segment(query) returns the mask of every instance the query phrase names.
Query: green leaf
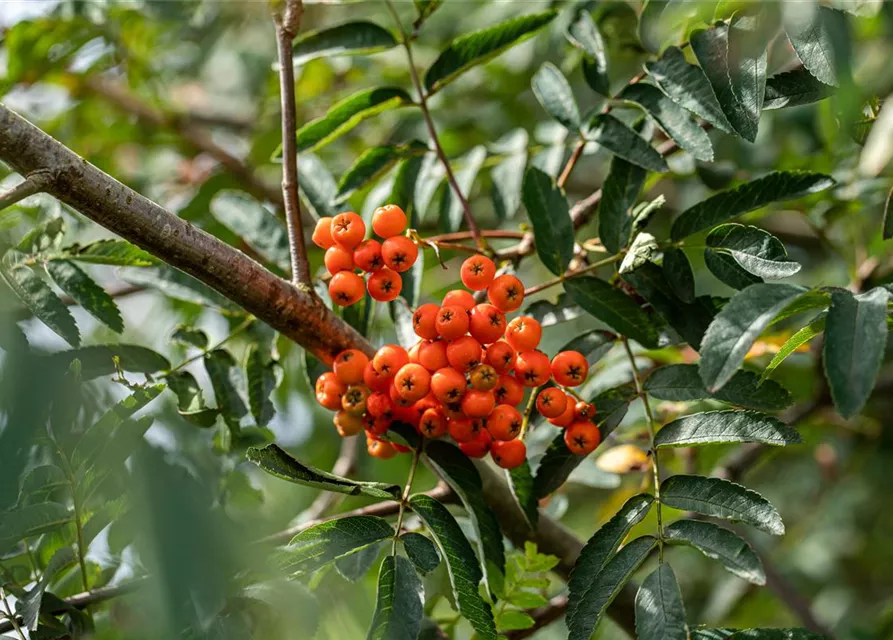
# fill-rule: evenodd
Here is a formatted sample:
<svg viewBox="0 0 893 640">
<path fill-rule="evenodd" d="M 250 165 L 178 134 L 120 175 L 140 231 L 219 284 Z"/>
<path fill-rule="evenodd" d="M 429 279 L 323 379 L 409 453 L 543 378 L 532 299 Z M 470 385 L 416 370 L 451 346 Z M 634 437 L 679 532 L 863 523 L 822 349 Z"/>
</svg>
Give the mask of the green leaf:
<svg viewBox="0 0 893 640">
<path fill-rule="evenodd" d="M 80 345 L 80 334 L 68 308 L 56 295 L 48 284 L 27 267 L 14 265 L 25 257 L 16 251 L 10 249 L 0 261 L 0 276 L 19 299 L 34 315 L 68 343 L 76 347 Z"/>
<path fill-rule="evenodd" d="M 243 383 L 237 363 L 231 354 L 226 349 L 215 349 L 204 354 L 203 363 L 213 388 L 216 402 L 225 419 L 238 423 L 239 419 L 248 412 L 240 393 Z"/>
<path fill-rule="evenodd" d="M 277 386 L 277 373 L 278 363 L 271 361 L 264 355 L 256 343 L 250 347 L 245 359 L 245 369 L 250 410 L 258 426 L 265 426 L 272 418 L 275 413 L 275 408 L 271 400 L 270 396 Z"/>
<path fill-rule="evenodd" d="M 677 46 L 668 47 L 660 59 L 645 64 L 646 70 L 658 86 L 669 98 L 682 107 L 707 121 L 714 126 L 729 133 L 735 132 L 724 113 L 707 77 L 702 69 L 687 62 L 684 54 Z"/>
<path fill-rule="evenodd" d="M 334 104 L 325 115 L 307 123 L 297 131 L 297 143 L 298 151 L 311 150 L 315 151 L 348 132 L 365 120 L 388 110 L 412 104 L 412 99 L 405 90 L 395 87 L 383 87 L 364 90 Z"/>
<path fill-rule="evenodd" d="M 841 416 L 848 418 L 858 413 L 865 404 L 872 391 L 883 360 L 888 332 L 885 321 L 889 292 L 880 286 L 857 296 L 844 289 L 833 289 L 831 305 L 827 315 L 823 361 L 833 400 Z"/>
<path fill-rule="evenodd" d="M 662 266 L 663 274 L 673 293 L 681 300 L 686 303 L 692 303 L 695 298 L 695 290 L 694 277 L 691 265 L 684 251 L 679 248 L 670 248 L 664 252 Z"/>
<path fill-rule="evenodd" d="M 399 43 L 390 32 L 376 24 L 366 21 L 355 21 L 341 24 L 322 30 L 307 31 L 294 41 L 293 60 L 298 66 L 318 57 L 345 55 L 362 55 L 379 52 L 395 47 Z"/>
<path fill-rule="evenodd" d="M 385 519 L 374 516 L 347 516 L 318 524 L 298 533 L 284 550 L 280 558 L 282 568 L 290 572 L 303 574 L 310 573 L 339 558 L 355 552 L 383 540 L 393 537 L 393 528 Z"/>
<path fill-rule="evenodd" d="M 166 265 L 144 268 L 125 267 L 118 270 L 119 277 L 130 284 L 158 290 L 169 297 L 198 305 L 225 310 L 236 311 L 241 309 L 225 297 L 191 276 L 177 269 Z"/>
<path fill-rule="evenodd" d="M 612 253 L 617 253 L 628 244 L 632 229 L 633 221 L 629 211 L 635 203 L 647 177 L 647 171 L 615 155 L 611 160 L 610 169 L 603 186 L 602 197 L 599 206 L 599 236 L 606 249 Z"/>
<path fill-rule="evenodd" d="M 478 538 L 478 543 L 482 557 L 482 562 L 488 586 L 493 593 L 502 593 L 505 573 L 505 554 L 502 534 L 496 516 L 484 499 L 482 482 L 479 474 L 470 459 L 455 446 L 443 441 L 432 441 L 426 446 L 425 455 L 440 477 L 446 480 L 459 497 L 465 507 Z"/>
<path fill-rule="evenodd" d="M 441 561 L 440 555 L 435 544 L 428 538 L 423 535 L 413 532 L 409 532 L 400 536 L 400 540 L 403 544 L 408 557 L 419 572 L 423 574 L 429 573 L 437 568 Z"/>
<path fill-rule="evenodd" d="M 531 82 L 533 93 L 546 112 L 566 128 L 572 131 L 578 131 L 581 126 L 581 116 L 569 82 L 558 68 L 550 62 L 545 62 L 534 75 Z"/>
<path fill-rule="evenodd" d="M 590 124 L 590 131 L 587 138 L 594 141 L 615 155 L 646 170 L 657 172 L 667 172 L 669 169 L 664 159 L 647 141 L 626 125 L 619 120 L 610 115 L 598 114 Z"/>
<path fill-rule="evenodd" d="M 766 628 L 762 629 L 752 629 L 737 631 L 728 636 L 728 640 L 828 640 L 825 636 L 819 635 L 804 628 L 791 628 L 787 629 L 777 628 Z"/>
<path fill-rule="evenodd" d="M 882 237 L 885 241 L 893 238 L 893 189 L 892 187 L 887 197 L 884 211 Z"/>
<path fill-rule="evenodd" d="M 630 101 L 639 105 L 651 116 L 662 130 L 683 149 L 699 160 L 706 162 L 713 162 L 713 149 L 708 135 L 700 125 L 693 120 L 687 111 L 668 98 L 655 86 L 639 82 L 625 87 L 617 98 Z"/>
<path fill-rule="evenodd" d="M 158 261 L 151 254 L 124 240 L 101 240 L 81 247 L 74 245 L 63 250 L 62 256 L 70 260 L 87 263 L 120 266 L 147 267 L 157 265 Z"/>
<path fill-rule="evenodd" d="M 33 631 L 37 629 L 43 596 L 49 584 L 59 572 L 74 564 L 78 559 L 72 547 L 63 547 L 55 552 L 45 567 L 40 579 L 21 599 L 17 604 L 16 613 L 21 616 L 25 627 Z"/>
<path fill-rule="evenodd" d="M 574 231 L 569 212 L 567 200 L 562 190 L 556 186 L 551 177 L 539 169 L 530 166 L 526 173 L 522 189 L 522 199 L 532 224 L 538 254 L 544 265 L 555 275 L 562 275 L 567 269 L 573 257 Z"/>
<path fill-rule="evenodd" d="M 547 300 L 539 300 L 531 304 L 523 311 L 523 315 L 531 317 L 537 320 L 543 328 L 571 321 L 581 316 L 583 312 L 567 293 L 563 292 L 558 295 L 557 301 L 553 303 Z"/>
<path fill-rule="evenodd" d="M 757 30 L 756 19 L 748 16 L 741 17 L 735 16 L 730 24 L 718 23 L 710 30 L 697 30 L 692 33 L 691 46 L 712 87 L 725 116 L 735 131 L 748 141 L 753 142 L 756 138 L 766 82 L 767 56 L 766 47 L 757 42 L 753 42 Z"/>
<path fill-rule="evenodd" d="M 770 374 L 790 355 L 796 351 L 802 346 L 824 331 L 827 316 L 823 313 L 816 318 L 807 325 L 799 330 L 788 339 L 782 346 L 762 372 L 760 380 L 763 384 Z"/>
<path fill-rule="evenodd" d="M 568 603 L 567 624 L 569 631 L 568 640 L 588 640 L 608 606 L 636 571 L 645 561 L 658 542 L 654 537 L 644 536 L 630 542 L 603 564 L 597 572 L 589 573 L 584 590 L 575 597 L 575 590 L 571 586 Z M 575 566 L 571 579 L 578 570 Z M 575 606 L 570 606 L 573 598 Z"/>
<path fill-rule="evenodd" d="M 401 207 L 406 214 L 411 228 L 419 228 L 419 212 L 416 203 L 415 193 L 416 185 L 424 160 L 424 155 L 410 157 L 402 161 L 397 169 L 392 189 L 386 201 Z"/>
<path fill-rule="evenodd" d="M 507 49 L 528 39 L 557 16 L 557 11 L 546 12 L 519 16 L 484 29 L 465 34 L 454 40 L 438 57 L 425 74 L 424 87 L 429 94 L 438 90 L 472 67 L 487 62 Z"/>
<path fill-rule="evenodd" d="M 658 344 L 658 329 L 649 317 L 641 308 L 635 300 L 616 288 L 604 281 L 593 277 L 576 277 L 565 281 L 564 288 L 574 301 L 586 311 L 600 320 L 619 333 L 627 336 L 649 348 L 655 348 Z"/>
<path fill-rule="evenodd" d="M 834 185 L 834 180 L 825 174 L 795 171 L 777 171 L 758 179 L 712 196 L 682 212 L 674 222 L 671 231 L 672 240 L 677 241 L 748 212 L 756 210 L 774 202 L 789 200 L 822 191 Z"/>
<path fill-rule="evenodd" d="M 695 629 L 691 631 L 691 640 L 727 640 L 735 631 L 734 629 L 720 628 L 716 628 L 712 629 Z"/>
<path fill-rule="evenodd" d="M 335 203 L 337 192 L 337 185 L 332 175 L 316 155 L 310 152 L 304 152 L 298 155 L 298 167 L 300 179 L 299 190 L 308 209 L 315 219 L 323 217 L 333 217 L 342 210 Z"/>
<path fill-rule="evenodd" d="M 753 411 L 724 410 L 700 413 L 681 417 L 664 426 L 658 432 L 654 442 L 656 447 L 671 447 L 698 446 L 708 444 L 755 442 L 773 446 L 785 446 L 789 444 L 798 444 L 802 442 L 799 433 L 776 418 Z"/>
<path fill-rule="evenodd" d="M 787 259 L 787 252 L 783 244 L 773 235 L 757 227 L 732 223 L 721 225 L 713 229 L 706 238 L 705 258 L 712 255 L 731 259 L 737 267 L 758 278 L 779 279 L 789 277 L 800 271 L 801 264 Z"/>
<path fill-rule="evenodd" d="M 421 24 L 434 12 L 443 4 L 444 0 L 413 0 L 418 13 L 418 17 L 415 23 L 417 25 Z"/>
<path fill-rule="evenodd" d="M 696 512 L 707 516 L 742 522 L 774 535 L 784 535 L 785 528 L 780 516 L 773 506 L 759 494 L 729 480 L 692 475 L 673 475 L 662 482 L 660 491 L 662 504 L 672 508 Z"/>
<path fill-rule="evenodd" d="M 817 6 L 814 11 L 803 11 L 793 14 L 795 18 L 786 22 L 785 29 L 792 46 L 806 69 L 820 81 L 827 85 L 839 86 L 841 81 L 848 78 L 851 53 L 850 33 L 845 13 L 827 7 Z"/>
<path fill-rule="evenodd" d="M 703 381 L 709 391 L 714 392 L 722 388 L 733 376 L 756 339 L 778 313 L 806 291 L 801 287 L 785 284 L 753 284 L 735 295 L 713 319 L 704 337 L 701 349 L 700 373 Z"/>
<path fill-rule="evenodd" d="M 679 520 L 664 528 L 664 538 L 670 544 L 679 544 L 688 545 L 699 550 L 706 556 L 722 563 L 728 571 L 754 584 L 761 585 L 765 584 L 765 576 L 760 559 L 747 542 L 731 531 L 710 522 L 690 520 Z"/>
<path fill-rule="evenodd" d="M 505 148 L 499 151 L 509 154 L 490 171 L 492 183 L 492 199 L 495 212 L 500 220 L 513 219 L 521 203 L 521 193 L 528 156 L 527 152 L 528 134 L 524 129 L 519 128 L 507 134 Z"/>
<path fill-rule="evenodd" d="M 470 623 L 479 636 L 486 640 L 496 640 L 496 631 L 492 612 L 488 603 L 481 596 L 477 588 L 483 576 L 473 550 L 458 524 L 448 510 L 439 502 L 423 494 L 411 496 L 409 502 L 410 506 L 432 533 L 442 556 L 446 561 L 455 600 L 459 611 Z"/>
<path fill-rule="evenodd" d="M 58 466 L 51 464 L 46 464 L 35 467 L 29 471 L 22 481 L 18 503 L 20 507 L 26 499 L 32 503 L 39 499 L 44 500 L 53 492 L 60 488 L 68 485 L 68 481 L 64 473 Z"/>
<path fill-rule="evenodd" d="M 520 465 L 506 471 L 507 480 L 513 496 L 517 504 L 520 508 L 531 530 L 536 530 L 539 516 L 539 505 L 534 493 L 534 481 L 529 462 L 525 459 Z"/>
<path fill-rule="evenodd" d="M 78 359 L 81 364 L 81 376 L 84 381 L 115 373 L 115 359 L 117 359 L 118 366 L 125 371 L 137 373 L 154 373 L 170 369 L 171 364 L 165 357 L 150 349 L 136 345 L 124 344 L 89 346 L 55 353 L 47 357 L 62 367 L 68 367 L 73 360 Z"/>
<path fill-rule="evenodd" d="M 290 257 L 287 232 L 283 225 L 275 215 L 254 198 L 241 191 L 228 189 L 218 192 L 210 202 L 210 211 L 214 218 L 243 240 L 265 260 L 285 271 L 290 270 Z"/>
<path fill-rule="evenodd" d="M 402 158 L 412 155 L 412 145 L 395 146 L 391 145 L 373 147 L 364 152 L 342 177 L 338 184 L 338 191 L 335 197 L 335 203 L 342 203 L 356 191 L 379 178 L 398 162 Z"/>
<path fill-rule="evenodd" d="M 594 365 L 597 362 L 618 342 L 619 338 L 616 334 L 608 331 L 597 329 L 593 329 L 574 338 L 563 345 L 559 351 L 576 351 L 585 356 L 590 366 Z"/>
<path fill-rule="evenodd" d="M 338 558 L 335 562 L 335 568 L 339 575 L 350 582 L 357 582 L 365 576 L 376 562 L 380 553 L 382 544 L 373 544 L 349 555 Z"/>
<path fill-rule="evenodd" d="M 590 12 L 585 9 L 578 9 L 568 26 L 565 35 L 569 42 L 583 51 L 585 55 L 583 62 L 583 75 L 590 88 L 605 97 L 611 97 L 610 88 L 610 82 L 607 71 L 607 62 L 604 41 Z"/>
<path fill-rule="evenodd" d="M 53 217 L 28 231 L 15 247 L 19 252 L 30 255 L 39 254 L 58 247 L 61 242 L 66 229 L 65 219 L 61 217 Z"/>
<path fill-rule="evenodd" d="M 366 640 L 416 640 L 419 636 L 423 614 L 424 590 L 422 583 L 408 560 L 400 556 L 389 556 L 383 561 L 379 576 L 377 602 L 370 630 Z"/>
<path fill-rule="evenodd" d="M 636 632 L 638 640 L 688 640 L 688 631 L 681 591 L 672 568 L 667 564 L 659 564 L 657 568 L 645 579 L 639 588 L 635 599 L 636 619 Z"/>
<path fill-rule="evenodd" d="M 0 513 L 0 553 L 4 552 L 23 539 L 51 531 L 69 522 L 71 518 L 67 508 L 63 505 L 51 502 L 46 502 L 1 512 Z"/>
<path fill-rule="evenodd" d="M 652 256 L 658 249 L 658 243 L 654 236 L 648 233 L 643 232 L 638 234 L 633 240 L 618 269 L 618 274 L 625 274 L 634 271 L 649 261 Z"/>
<path fill-rule="evenodd" d="M 507 596 L 506 599 L 509 603 L 523 609 L 533 609 L 549 605 L 549 600 L 540 594 L 527 591 L 515 591 Z"/>
<path fill-rule="evenodd" d="M 834 88 L 817 80 L 805 67 L 799 67 L 793 70 L 776 74 L 767 79 L 763 110 L 771 110 L 810 104 L 823 100 L 834 94 Z"/>
<path fill-rule="evenodd" d="M 482 145 L 478 145 L 464 155 L 461 159 L 462 166 L 455 174 L 456 182 L 462 194 L 468 199 L 470 195 L 475 180 L 486 159 L 486 148 Z M 464 219 L 464 209 L 461 202 L 447 185 L 443 192 L 440 209 L 440 225 L 446 232 L 455 232 L 460 228 Z"/>
<path fill-rule="evenodd" d="M 171 340 L 183 346 L 191 346 L 201 350 L 207 349 L 209 342 L 207 334 L 202 330 L 188 325 L 182 324 L 177 326 L 171 335 Z"/>
<path fill-rule="evenodd" d="M 383 499 L 397 499 L 401 496 L 402 488 L 395 484 L 356 481 L 338 476 L 302 463 L 275 444 L 271 444 L 262 448 L 250 447 L 246 454 L 247 459 L 268 473 L 281 479 L 298 484 L 324 490 L 351 495 L 362 495 Z"/>
<path fill-rule="evenodd" d="M 507 610 L 500 613 L 496 620 L 497 629 L 500 633 L 515 630 L 531 629 L 535 624 L 535 620 L 529 615 L 520 611 Z"/>
<path fill-rule="evenodd" d="M 113 298 L 89 276 L 72 262 L 55 260 L 45 263 L 46 271 L 56 284 L 76 301 L 88 313 L 117 333 L 121 333 L 124 327 L 120 312 Z"/>
<path fill-rule="evenodd" d="M 714 393 L 707 391 L 700 377 L 697 364 L 675 364 L 659 367 L 650 373 L 644 384 L 645 390 L 655 398 L 672 401 L 687 401 L 713 399 L 746 408 L 762 411 L 780 411 L 790 406 L 793 402 L 790 393 L 783 387 L 776 383 L 765 382 L 754 372 L 743 370 L 737 371 L 723 388 Z"/>
<path fill-rule="evenodd" d="M 214 425 L 217 417 L 220 413 L 219 409 L 206 407 L 202 391 L 193 375 L 185 371 L 177 371 L 166 376 L 169 388 L 174 392 L 178 399 L 178 413 L 190 423 L 201 428 L 208 428 Z"/>
</svg>

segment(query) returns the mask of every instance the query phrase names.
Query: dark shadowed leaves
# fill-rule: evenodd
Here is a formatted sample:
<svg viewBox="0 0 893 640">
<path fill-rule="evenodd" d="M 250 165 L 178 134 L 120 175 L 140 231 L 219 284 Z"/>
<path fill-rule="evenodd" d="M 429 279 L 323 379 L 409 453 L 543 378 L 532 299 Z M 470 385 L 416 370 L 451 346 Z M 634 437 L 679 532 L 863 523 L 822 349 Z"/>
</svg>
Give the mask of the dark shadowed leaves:
<svg viewBox="0 0 893 640">
<path fill-rule="evenodd" d="M 763 107 L 764 110 L 771 110 L 810 104 L 823 100 L 834 94 L 834 88 L 818 80 L 803 67 L 799 67 L 790 71 L 779 73 L 768 78 L 766 85 L 766 90 Z"/>
<path fill-rule="evenodd" d="M 644 184 L 647 174 L 647 170 L 616 156 L 612 158 L 609 172 L 602 189 L 602 198 L 599 205 L 599 235 L 606 249 L 612 253 L 617 253 L 628 244 L 633 225 L 633 221 L 629 211 L 635 203 Z"/>
<path fill-rule="evenodd" d="M 779 384 L 761 380 L 760 376 L 754 372 L 743 370 L 737 371 L 729 381 L 719 390 L 713 393 L 707 391 L 700 377 L 697 364 L 675 364 L 660 367 L 651 372 L 645 382 L 644 387 L 649 394 L 658 399 L 673 401 L 687 401 L 713 399 L 746 408 L 764 411 L 779 411 L 791 406 L 792 400 L 790 393 Z"/>
<path fill-rule="evenodd" d="M 376 608 L 367 640 L 416 640 L 419 635 L 423 615 L 424 593 L 423 585 L 410 562 L 401 556 L 389 556 L 383 561 L 379 576 Z"/>
<path fill-rule="evenodd" d="M 568 26 L 565 34 L 569 42 L 584 51 L 583 68 L 584 78 L 591 89 L 606 97 L 611 97 L 607 62 L 604 41 L 590 12 L 585 8 L 580 7 L 577 11 Z"/>
<path fill-rule="evenodd" d="M 290 269 L 290 259 L 287 234 L 283 225 L 274 214 L 246 193 L 233 190 L 222 190 L 210 202 L 210 212 L 218 221 L 242 239 L 266 261 L 284 270 Z"/>
<path fill-rule="evenodd" d="M 277 384 L 277 372 L 278 364 L 270 359 L 256 343 L 250 347 L 245 359 L 245 369 L 249 406 L 257 425 L 262 426 L 266 425 L 274 415 L 275 409 L 270 396 Z"/>
<path fill-rule="evenodd" d="M 466 199 L 470 197 L 474 182 L 487 156 L 486 148 L 481 144 L 472 149 L 461 158 L 462 168 L 455 172 L 455 176 L 459 189 Z M 448 232 L 454 232 L 459 229 L 464 219 L 464 207 L 450 187 L 448 186 L 443 189 L 440 205 L 440 222 L 441 228 Z"/>
<path fill-rule="evenodd" d="M 70 521 L 71 517 L 67 508 L 63 505 L 52 502 L 46 502 L 27 506 L 7 511 L 0 512 L 0 553 L 4 552 L 24 538 L 35 536 L 51 531 Z"/>
<path fill-rule="evenodd" d="M 534 481 L 529 462 L 525 459 L 520 465 L 506 471 L 508 481 L 512 494 L 530 526 L 531 530 L 535 530 L 539 518 L 538 501 L 534 493 Z"/>
<path fill-rule="evenodd" d="M 690 113 L 671 100 L 654 86 L 642 82 L 626 86 L 618 97 L 639 104 L 654 119 L 663 131 L 683 149 L 699 160 L 709 162 L 713 161 L 713 149 L 708 135 L 701 126 L 692 119 Z"/>
<path fill-rule="evenodd" d="M 681 544 L 688 545 L 699 550 L 706 556 L 722 563 L 728 571 L 752 583 L 759 585 L 765 584 L 765 576 L 761 561 L 749 544 L 731 531 L 710 522 L 690 520 L 678 520 L 664 529 L 664 536 L 669 544 Z"/>
<path fill-rule="evenodd" d="M 404 545 L 407 555 L 419 572 L 423 574 L 429 573 L 438 567 L 441 561 L 440 555 L 435 544 L 428 538 L 418 533 L 409 532 L 400 536 L 400 540 Z"/>
<path fill-rule="evenodd" d="M 681 592 L 674 573 L 669 564 L 660 564 L 642 583 L 637 593 L 635 601 L 636 617 L 636 632 L 639 640 L 688 640 L 688 632 Z"/>
<path fill-rule="evenodd" d="M 534 94 L 547 113 L 569 130 L 576 131 L 581 127 L 581 119 L 579 110 L 569 83 L 563 74 L 553 63 L 545 62 L 533 76 L 531 83 Z"/>
<path fill-rule="evenodd" d="M 335 560 L 393 536 L 394 532 L 392 526 L 382 518 L 371 516 L 349 516 L 321 523 L 311 527 L 297 534 L 283 551 L 280 557 L 281 567 L 293 573 L 310 573 Z"/>
<path fill-rule="evenodd" d="M 178 413 L 191 424 L 203 428 L 213 427 L 219 414 L 219 409 L 206 407 L 201 388 L 193 375 L 186 371 L 178 371 L 165 376 L 169 387 L 177 397 L 178 403 Z"/>
<path fill-rule="evenodd" d="M 64 260 L 53 260 L 45 264 L 46 271 L 57 285 L 91 315 L 117 333 L 122 333 L 124 326 L 118 306 L 110 295 L 79 267 L 72 262 Z"/>
<path fill-rule="evenodd" d="M 150 349 L 138 345 L 119 344 L 115 345 L 106 345 L 90 346 L 56 353 L 48 356 L 48 360 L 66 367 L 75 359 L 79 360 L 81 364 L 81 376 L 84 381 L 107 375 L 113 374 L 116 370 L 115 363 L 117 358 L 118 366 L 125 371 L 140 373 L 154 373 L 168 369 L 172 366 L 164 356 Z"/>
<path fill-rule="evenodd" d="M 557 187 L 550 176 L 535 167 L 529 167 L 526 173 L 522 189 L 522 199 L 533 226 L 537 252 L 545 266 L 556 275 L 561 275 L 566 271 L 573 256 L 574 234 L 573 225 L 570 218 L 567 200 L 561 189 Z"/>
<path fill-rule="evenodd" d="M 615 155 L 646 170 L 657 172 L 665 172 L 669 170 L 664 159 L 647 141 L 626 125 L 619 120 L 610 115 L 597 115 L 590 124 L 590 131 L 587 138 L 596 142 Z"/>
<path fill-rule="evenodd" d="M 663 274 L 673 293 L 681 300 L 686 303 L 694 302 L 695 290 L 694 277 L 690 262 L 682 249 L 678 248 L 672 248 L 665 251 L 662 264 Z"/>
<path fill-rule="evenodd" d="M 753 411 L 743 411 L 727 410 L 700 413 L 686 416 L 676 419 L 660 429 L 655 438 L 655 447 L 677 447 L 738 442 L 755 442 L 767 445 L 778 446 L 797 444 L 802 441 L 797 431 L 773 417 Z"/>
<path fill-rule="evenodd" d="M 579 277 L 566 280 L 564 287 L 568 294 L 586 311 L 605 323 L 620 334 L 625 335 L 650 348 L 656 347 L 658 342 L 658 328 L 635 300 L 603 280 L 590 277 Z"/>
<path fill-rule="evenodd" d="M 344 55 L 362 55 L 381 51 L 397 46 L 397 41 L 389 31 L 371 22 L 366 21 L 346 22 L 327 29 L 304 32 L 294 43 L 293 57 L 295 64 L 303 64 L 317 57 Z"/>
</svg>

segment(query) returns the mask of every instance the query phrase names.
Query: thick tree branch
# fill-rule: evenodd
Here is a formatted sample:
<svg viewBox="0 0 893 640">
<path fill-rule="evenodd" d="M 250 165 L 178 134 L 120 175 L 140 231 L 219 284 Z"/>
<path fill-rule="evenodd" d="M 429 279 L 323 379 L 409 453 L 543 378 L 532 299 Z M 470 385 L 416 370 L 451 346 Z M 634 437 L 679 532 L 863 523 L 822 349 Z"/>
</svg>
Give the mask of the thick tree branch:
<svg viewBox="0 0 893 640">
<path fill-rule="evenodd" d="M 0 211 L 15 204 L 28 197 L 44 191 L 52 180 L 52 176 L 46 171 L 40 170 L 28 175 L 24 181 L 20 183 L 6 192 L 0 195 Z"/>
</svg>

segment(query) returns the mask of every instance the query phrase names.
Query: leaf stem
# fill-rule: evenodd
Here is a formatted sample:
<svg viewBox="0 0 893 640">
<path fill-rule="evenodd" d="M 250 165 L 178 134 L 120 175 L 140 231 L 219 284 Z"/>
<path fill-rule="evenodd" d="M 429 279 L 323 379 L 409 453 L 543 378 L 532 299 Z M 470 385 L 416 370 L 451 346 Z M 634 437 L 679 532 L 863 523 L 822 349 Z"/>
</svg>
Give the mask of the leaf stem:
<svg viewBox="0 0 893 640">
<path fill-rule="evenodd" d="M 657 450 L 654 445 L 656 432 L 655 422 L 647 394 L 643 388 L 641 376 L 627 338 L 623 336 L 622 341 L 630 363 L 638 396 L 643 403 L 649 427 L 651 454 L 651 463 L 654 487 L 654 497 L 657 504 L 657 536 L 659 544 L 659 562 L 663 562 L 664 541 L 660 489 L 660 470 Z"/>
<path fill-rule="evenodd" d="M 25 180 L 4 193 L 0 194 L 0 211 L 30 196 L 44 191 L 48 187 L 52 181 L 52 174 L 48 171 L 35 171 L 27 176 Z"/>
<path fill-rule="evenodd" d="M 603 259 L 585 267 L 572 271 L 567 272 L 561 276 L 529 288 L 525 290 L 525 297 L 542 291 L 553 286 L 563 283 L 565 280 L 594 271 L 604 266 L 618 262 L 623 259 L 623 254 L 619 253 L 607 258 Z"/>
<path fill-rule="evenodd" d="M 71 462 L 66 454 L 55 439 L 55 434 L 53 434 L 53 442 L 55 446 L 57 454 L 62 462 L 62 468 L 71 489 L 77 540 L 78 560 L 84 591 L 88 592 L 90 589 L 88 582 L 88 577 L 85 559 L 86 549 L 83 532 L 83 526 L 81 516 L 82 510 L 78 493 L 76 476 L 72 467 Z"/>
<path fill-rule="evenodd" d="M 568 161 L 565 166 L 562 172 L 555 183 L 559 188 L 563 189 L 572 172 L 583 153 L 587 141 L 582 136 L 577 142 Z"/>
<path fill-rule="evenodd" d="M 539 386 L 532 389 L 523 415 L 522 426 L 519 434 L 518 439 L 522 441 L 525 439 L 528 429 L 530 420 L 537 396 L 542 388 L 542 386 Z"/>
<path fill-rule="evenodd" d="M 20 640 L 26 640 L 25 636 L 18 622 L 17 616 L 13 613 L 6 596 L 6 592 L 0 586 L 0 600 L 3 604 L 5 615 L 10 621 Z"/>
<path fill-rule="evenodd" d="M 231 331 L 232 332 L 218 342 L 203 350 L 200 353 L 185 360 L 166 372 L 165 375 L 176 372 L 191 363 L 202 358 L 209 353 L 221 347 L 235 337 L 251 326 L 255 322 L 256 318 L 250 315 L 245 321 Z"/>
<path fill-rule="evenodd" d="M 420 435 L 419 443 L 414 452 L 409 474 L 404 488 L 399 506 L 398 516 L 395 527 L 395 534 L 393 539 L 392 554 L 396 556 L 397 545 L 401 530 L 409 497 L 424 444 L 424 438 Z"/>
</svg>

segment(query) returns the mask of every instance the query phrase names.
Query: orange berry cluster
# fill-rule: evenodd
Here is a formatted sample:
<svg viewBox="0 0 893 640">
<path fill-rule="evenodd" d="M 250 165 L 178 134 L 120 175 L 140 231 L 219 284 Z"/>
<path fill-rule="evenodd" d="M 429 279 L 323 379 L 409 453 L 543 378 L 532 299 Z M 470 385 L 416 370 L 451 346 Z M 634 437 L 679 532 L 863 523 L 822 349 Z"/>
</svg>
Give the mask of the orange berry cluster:
<svg viewBox="0 0 893 640">
<path fill-rule="evenodd" d="M 402 280 L 399 274 L 411 268 L 418 256 L 418 246 L 408 237 L 401 235 L 407 227 L 406 215 L 398 205 L 386 205 L 375 210 L 372 219 L 372 231 L 384 241 L 371 238 L 365 240 L 366 226 L 362 218 L 354 212 L 345 212 L 332 217 L 323 217 L 318 221 L 312 236 L 313 243 L 325 250 L 324 264 L 332 277 L 329 283 L 329 292 L 332 302 L 340 306 L 348 306 L 360 301 L 367 287 L 372 298 L 379 301 L 392 301 L 398 297 L 402 288 Z M 369 275 L 365 284 L 362 276 L 356 273 L 356 268 Z"/>
</svg>

